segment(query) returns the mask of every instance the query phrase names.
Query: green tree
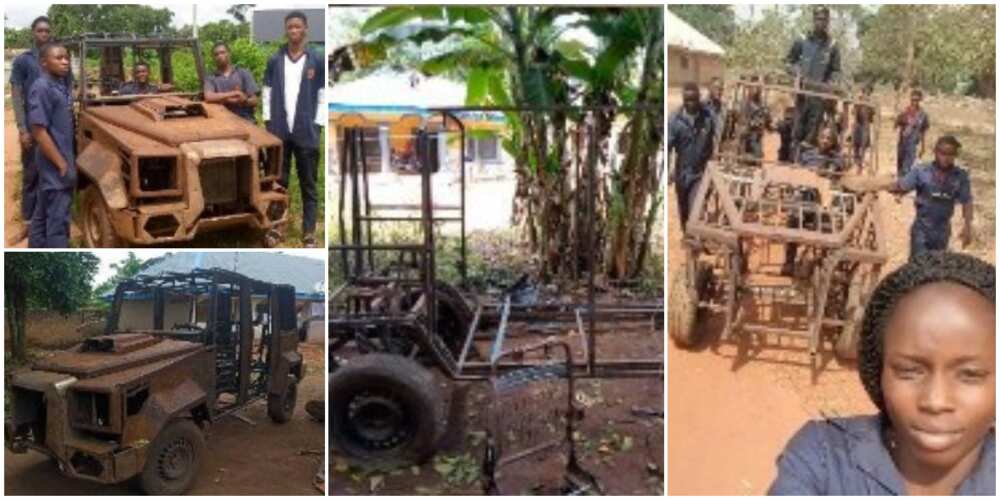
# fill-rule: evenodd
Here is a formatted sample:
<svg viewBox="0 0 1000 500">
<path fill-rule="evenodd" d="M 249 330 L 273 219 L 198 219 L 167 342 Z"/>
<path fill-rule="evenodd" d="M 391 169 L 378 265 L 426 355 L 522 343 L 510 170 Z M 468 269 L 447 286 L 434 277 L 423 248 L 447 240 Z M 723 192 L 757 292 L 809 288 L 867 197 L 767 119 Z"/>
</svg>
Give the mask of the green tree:
<svg viewBox="0 0 1000 500">
<path fill-rule="evenodd" d="M 138 258 L 135 253 L 130 251 L 125 259 L 110 265 L 115 274 L 94 288 L 93 293 L 93 301 L 100 301 L 104 295 L 114 291 L 118 284 L 135 276 L 148 267 L 160 259 L 160 258 L 144 261 Z"/>
<path fill-rule="evenodd" d="M 860 43 L 863 54 L 860 71 L 864 78 L 896 84 L 904 89 L 914 85 L 942 92 L 974 92 L 985 97 L 993 97 L 995 89 L 995 7 L 991 5 L 919 5 L 915 6 L 883 5 L 869 18 L 864 20 Z"/>
<path fill-rule="evenodd" d="M 668 6 L 669 11 L 709 38 L 722 45 L 730 45 L 732 38 L 737 26 L 735 13 L 732 5 L 712 4 L 679 4 Z"/>
<path fill-rule="evenodd" d="M 764 9 L 758 20 L 745 21 L 738 26 L 727 49 L 725 56 L 727 69 L 739 71 L 751 71 L 760 73 L 784 71 L 784 59 L 795 36 L 791 15 L 779 6 Z"/>
<path fill-rule="evenodd" d="M 89 252 L 12 252 L 4 256 L 5 319 L 11 330 L 14 359 L 23 360 L 25 356 L 25 320 L 28 307 L 50 309 L 65 314 L 71 313 L 87 302 L 91 295 L 91 283 L 98 266 L 98 258 Z"/>
<path fill-rule="evenodd" d="M 155 8 L 145 5 L 127 4 L 82 5 L 55 4 L 49 7 L 47 14 L 52 23 L 53 33 L 55 37 L 66 37 L 95 32 L 118 33 L 133 33 L 139 35 L 167 35 L 173 32 L 171 25 L 173 13 L 169 8 Z"/>
<path fill-rule="evenodd" d="M 16 48 L 19 49 L 25 49 L 31 47 L 32 43 L 32 34 L 31 29 L 27 27 L 23 28 L 19 28 L 5 27 L 4 32 L 4 47 L 8 49 Z"/>
</svg>

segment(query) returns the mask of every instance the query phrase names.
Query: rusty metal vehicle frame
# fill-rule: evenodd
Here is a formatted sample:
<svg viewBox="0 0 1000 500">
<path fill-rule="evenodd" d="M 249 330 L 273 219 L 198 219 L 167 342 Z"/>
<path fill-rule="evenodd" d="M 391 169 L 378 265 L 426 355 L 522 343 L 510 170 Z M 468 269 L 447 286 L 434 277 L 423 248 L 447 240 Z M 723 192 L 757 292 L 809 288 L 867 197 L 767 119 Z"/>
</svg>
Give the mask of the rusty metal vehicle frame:
<svg viewBox="0 0 1000 500">
<path fill-rule="evenodd" d="M 730 133 L 724 135 L 698 186 L 685 233 L 685 273 L 671 285 L 678 300 L 671 299 L 671 335 L 680 345 L 696 344 L 707 312 L 723 313 L 722 340 L 738 331 L 806 338 L 813 360 L 826 334 L 833 335 L 835 352 L 842 358 L 854 359 L 863 310 L 888 257 L 876 193 L 854 193 L 840 187 L 839 178 L 846 173 L 871 175 L 878 169 L 878 117 L 875 113 L 872 145 L 863 166 L 856 164 L 843 136 L 850 132 L 856 106 L 875 106 L 872 102 L 844 98 L 844 92 L 819 92 L 762 79 L 727 82 L 732 94 L 727 109 L 731 114 Z M 760 89 L 765 107 L 778 95 L 795 100 L 802 96 L 823 99 L 831 109 L 838 109 L 839 143 L 845 168 L 838 170 L 750 158 L 739 152 L 739 134 L 747 129 L 739 110 L 752 89 Z M 778 270 L 785 260 L 775 258 L 775 248 L 790 244 L 800 247 L 793 276 L 786 281 Z M 796 113 L 793 130 L 798 132 L 800 113 Z M 799 144 L 792 150 L 797 160 Z"/>
<path fill-rule="evenodd" d="M 81 345 L 36 362 L 31 371 L 16 374 L 11 384 L 13 413 L 5 420 L 5 446 L 18 454 L 31 449 L 52 457 L 66 476 L 103 483 L 118 483 L 137 476 L 148 493 L 183 493 L 197 473 L 195 451 L 190 440 L 185 447 L 176 448 L 172 437 L 165 442 L 160 437 L 185 424 L 198 435 L 208 424 L 266 398 L 270 417 L 277 422 L 286 422 L 294 410 L 297 381 L 305 374 L 301 355 L 297 351 L 298 338 L 295 322 L 294 288 L 255 280 L 231 271 L 212 269 L 136 277 L 117 286 L 103 335 L 85 339 Z M 121 329 L 122 305 L 132 299 L 152 300 L 152 328 L 139 330 Z M 166 304 L 171 297 L 187 300 L 189 323 L 164 326 Z M 252 298 L 263 297 L 267 305 L 267 321 L 252 321 Z M 203 326 L 194 323 L 199 300 L 208 297 L 207 318 Z M 154 450 L 188 450 L 165 458 Z M 172 472 L 149 472 L 150 466 L 172 468 Z M 259 343 L 255 345 L 255 323 L 262 329 Z"/>
<path fill-rule="evenodd" d="M 488 380 L 494 373 L 539 366 L 534 362 L 498 361 L 507 341 L 508 325 L 513 321 L 563 322 L 575 325 L 580 334 L 584 360 L 572 363 L 574 376 L 588 378 L 658 377 L 663 375 L 663 359 L 599 359 L 595 343 L 596 321 L 648 320 L 654 328 L 664 313 L 663 303 L 604 305 L 596 303 L 595 273 L 588 271 L 587 302 L 518 306 L 508 294 L 496 303 L 477 304 L 467 315 L 472 319 L 445 339 L 439 321 L 443 309 L 453 316 L 463 298 L 458 289 L 436 278 L 435 225 L 455 222 L 460 225 L 458 269 L 462 282 L 466 279 L 465 195 L 466 189 L 465 127 L 459 115 L 466 112 L 591 113 L 602 111 L 631 111 L 657 113 L 658 109 L 648 106 L 560 106 L 540 107 L 470 106 L 430 109 L 438 119 L 417 142 L 421 195 L 419 206 L 371 204 L 361 131 L 353 127 L 346 128 L 340 146 L 341 169 L 338 214 L 340 242 L 330 247 L 331 259 L 339 262 L 345 281 L 331 294 L 330 304 L 346 303 L 344 310 L 331 310 L 329 322 L 330 355 L 352 342 L 365 342 L 366 338 L 385 336 L 387 330 L 404 331 L 412 343 L 431 353 L 432 362 L 451 380 L 465 381 Z M 429 143 L 433 135 L 454 125 L 461 148 L 459 175 L 460 203 L 452 206 L 434 204 L 431 179 L 435 163 L 433 147 Z M 379 222 L 410 222 L 419 223 L 421 242 L 410 244 L 378 244 L 373 242 L 372 224 Z M 375 290 L 389 286 L 415 290 L 419 299 L 412 307 L 389 314 L 372 312 L 374 306 L 384 301 Z M 587 163 L 586 208 L 588 219 L 593 217 L 596 195 L 597 155 L 591 154 Z M 485 360 L 472 360 L 473 340 L 492 340 L 491 352 Z M 420 217 L 388 217 L 376 213 L 380 209 L 415 209 L 420 211 Z M 383 269 L 376 268 L 376 255 L 396 254 L 395 263 Z M 586 255 L 588 270 L 596 268 L 594 251 Z M 351 222 L 349 236 L 344 211 L 349 199 Z M 588 248 L 595 248 L 596 235 L 588 229 Z M 497 325 L 496 333 L 480 334 L 480 328 Z M 591 119 L 586 127 L 593 133 L 594 123 Z M 440 216 L 438 212 L 447 212 L 458 215 Z"/>
<path fill-rule="evenodd" d="M 280 229 L 288 222 L 289 196 L 279 182 L 283 166 L 282 142 L 266 130 L 229 112 L 222 105 L 202 102 L 201 84 L 206 76 L 198 39 L 188 38 L 142 37 L 128 34 L 86 34 L 61 41 L 77 56 L 80 74 L 76 133 L 77 162 L 80 172 L 78 187 L 83 194 L 81 207 L 85 242 L 92 246 L 142 245 L 191 241 L 201 232 L 244 225 L 262 232 L 264 246 L 275 246 L 281 239 Z M 123 48 L 138 52 L 155 50 L 160 60 L 161 83 L 173 83 L 173 70 L 170 54 L 177 49 L 191 50 L 200 86 L 196 92 L 169 92 L 140 95 L 107 95 L 125 80 Z M 91 92 L 91 80 L 86 67 L 87 53 L 99 49 L 101 62 L 96 94 Z"/>
<path fill-rule="evenodd" d="M 302 356 L 295 351 L 299 340 L 294 303 L 294 288 L 288 285 L 278 285 L 253 279 L 232 271 L 216 268 L 207 270 L 195 270 L 188 273 L 165 273 L 155 276 L 140 275 L 117 286 L 105 328 L 106 336 L 117 333 L 122 306 L 130 294 L 152 293 L 153 302 L 153 329 L 128 332 L 141 333 L 212 346 L 216 354 L 217 368 L 224 367 L 226 372 L 216 372 L 216 396 L 230 392 L 234 397 L 231 403 L 212 408 L 211 418 L 215 420 L 268 396 L 284 392 L 288 374 L 300 380 L 303 375 Z M 191 297 L 193 307 L 198 296 L 209 296 L 208 316 L 205 327 L 189 324 L 164 328 L 164 310 L 167 293 Z M 256 297 L 266 297 L 268 322 L 259 323 L 262 329 L 260 344 L 254 347 L 252 298 Z M 234 312 L 229 301 L 238 300 L 238 324 L 223 315 Z M 234 330 L 238 332 L 238 343 L 233 343 L 231 337 Z"/>
</svg>

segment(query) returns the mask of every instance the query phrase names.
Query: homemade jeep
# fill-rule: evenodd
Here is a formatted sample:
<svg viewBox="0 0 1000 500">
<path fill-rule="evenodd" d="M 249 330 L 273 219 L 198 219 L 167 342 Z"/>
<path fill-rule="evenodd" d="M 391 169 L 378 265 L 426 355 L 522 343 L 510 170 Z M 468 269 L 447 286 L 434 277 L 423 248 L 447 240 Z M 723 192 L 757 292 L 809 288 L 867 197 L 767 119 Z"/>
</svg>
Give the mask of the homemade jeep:
<svg viewBox="0 0 1000 500">
<path fill-rule="evenodd" d="M 211 423 L 266 397 L 269 417 L 280 424 L 289 421 L 296 406 L 297 384 L 304 372 L 302 357 L 298 352 L 294 287 L 261 282 L 230 271 L 216 269 L 138 278 L 118 285 L 103 334 L 35 363 L 30 371 L 15 374 L 9 384 L 11 410 L 5 421 L 5 445 L 15 454 L 35 450 L 51 457 L 64 475 L 104 483 L 117 483 L 132 479 L 148 494 L 182 494 L 194 484 L 206 448 L 205 435 Z"/>
<path fill-rule="evenodd" d="M 283 161 L 281 141 L 261 127 L 235 115 L 221 105 L 200 102 L 205 75 L 198 39 L 142 38 L 129 35 L 86 35 L 63 41 L 79 63 L 79 83 L 76 142 L 83 238 L 87 247 L 114 247 L 190 241 L 200 233 L 231 227 L 248 227 L 260 232 L 264 246 L 275 246 L 281 239 L 289 208 L 288 192 L 279 183 Z M 151 69 L 159 68 L 159 84 L 174 84 L 174 63 L 191 56 L 198 80 L 198 91 L 118 96 L 118 89 L 126 80 L 126 70 L 139 60 L 159 61 Z M 99 61 L 96 80 L 85 62 L 95 59 Z M 126 52 L 133 57 L 126 66 Z"/>
</svg>

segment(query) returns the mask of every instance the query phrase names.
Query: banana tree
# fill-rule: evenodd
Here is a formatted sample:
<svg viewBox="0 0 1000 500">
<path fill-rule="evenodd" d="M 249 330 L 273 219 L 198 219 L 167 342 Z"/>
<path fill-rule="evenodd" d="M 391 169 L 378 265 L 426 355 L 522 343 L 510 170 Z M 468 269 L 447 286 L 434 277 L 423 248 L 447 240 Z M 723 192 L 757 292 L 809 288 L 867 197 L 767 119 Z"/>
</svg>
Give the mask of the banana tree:
<svg viewBox="0 0 1000 500">
<path fill-rule="evenodd" d="M 466 103 L 470 105 L 549 107 L 580 102 L 603 105 L 637 101 L 650 95 L 648 77 L 636 91 L 632 76 L 638 51 L 651 49 L 650 19 L 663 17 L 660 9 L 580 8 L 528 6 L 490 7 L 432 6 L 398 6 L 384 8 L 367 20 L 362 27 L 367 54 L 386 55 L 399 45 L 433 43 L 437 52 L 416 66 L 424 74 L 457 76 L 467 81 Z M 543 280 L 556 276 L 577 276 L 585 261 L 584 256 L 609 244 L 603 240 L 590 247 L 585 236 L 588 227 L 598 235 L 605 234 L 606 189 L 600 188 L 593 220 L 585 217 L 583 194 L 587 182 L 585 165 L 594 159 L 585 155 L 600 155 L 597 164 L 607 164 L 609 137 L 615 117 L 611 113 L 584 114 L 565 111 L 524 111 L 506 113 L 508 127 L 501 144 L 514 159 L 517 184 L 514 206 L 515 220 L 540 262 Z M 635 195 L 634 179 L 644 168 L 637 159 L 622 163 L 630 167 L 612 198 L 619 200 Z M 586 47 L 563 36 L 567 30 L 588 27 L 598 40 L 598 48 Z M 649 131 L 650 120 L 637 114 L 628 117 L 636 138 Z M 648 206 L 648 195 L 640 200 L 623 204 L 621 214 L 635 212 L 635 206 Z M 661 70 L 651 72 L 662 80 L 662 41 L 657 49 Z M 637 146 L 635 156 L 643 149 L 651 149 L 647 143 Z M 636 238 L 611 239 L 634 244 Z M 588 147 L 586 140 L 597 141 L 597 148 Z M 628 249 L 633 261 L 638 252 Z M 659 22 L 659 35 L 662 40 L 662 26 Z M 584 129 L 597 132 L 584 135 Z"/>
</svg>

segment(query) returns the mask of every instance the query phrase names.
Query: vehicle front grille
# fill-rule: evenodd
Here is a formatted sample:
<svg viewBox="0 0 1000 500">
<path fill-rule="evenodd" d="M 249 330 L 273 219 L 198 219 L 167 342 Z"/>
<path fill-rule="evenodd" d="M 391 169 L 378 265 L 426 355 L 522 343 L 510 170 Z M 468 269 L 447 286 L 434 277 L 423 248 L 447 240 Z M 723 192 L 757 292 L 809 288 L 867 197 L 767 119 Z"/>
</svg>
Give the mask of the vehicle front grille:
<svg viewBox="0 0 1000 500">
<path fill-rule="evenodd" d="M 235 159 L 228 158 L 209 159 L 202 162 L 200 172 L 203 196 L 206 204 L 223 204 L 235 202 L 238 198 L 237 173 L 237 163 Z"/>
</svg>

